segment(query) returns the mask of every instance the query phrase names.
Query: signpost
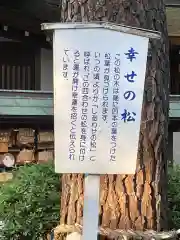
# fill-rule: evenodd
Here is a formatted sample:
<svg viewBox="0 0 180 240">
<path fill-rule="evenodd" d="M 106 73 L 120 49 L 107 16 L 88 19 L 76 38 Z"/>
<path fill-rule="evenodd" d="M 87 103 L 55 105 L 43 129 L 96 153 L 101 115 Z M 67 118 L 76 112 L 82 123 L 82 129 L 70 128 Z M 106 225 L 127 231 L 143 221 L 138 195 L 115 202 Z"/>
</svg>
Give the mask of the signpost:
<svg viewBox="0 0 180 240">
<path fill-rule="evenodd" d="M 42 28 L 47 30 L 54 29 L 53 42 L 54 70 L 54 114 L 55 148 L 55 171 L 58 173 L 86 173 L 85 186 L 84 205 L 83 228 L 83 240 L 90 240 L 97 239 L 99 207 L 99 196 L 100 174 L 135 174 L 139 136 L 146 67 L 149 38 L 160 38 L 159 34 L 155 32 L 118 25 L 114 25 L 107 23 L 92 23 L 82 24 L 78 23 L 68 24 L 57 24 L 43 24 Z"/>
</svg>

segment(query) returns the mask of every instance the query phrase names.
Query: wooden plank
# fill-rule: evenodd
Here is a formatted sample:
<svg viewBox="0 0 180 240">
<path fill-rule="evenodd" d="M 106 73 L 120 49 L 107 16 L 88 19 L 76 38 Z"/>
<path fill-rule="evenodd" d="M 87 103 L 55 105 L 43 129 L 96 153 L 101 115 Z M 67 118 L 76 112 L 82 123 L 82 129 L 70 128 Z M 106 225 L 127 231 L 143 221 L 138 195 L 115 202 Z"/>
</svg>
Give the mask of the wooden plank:
<svg viewBox="0 0 180 240">
<path fill-rule="evenodd" d="M 46 162 L 50 160 L 53 160 L 54 158 L 54 152 L 52 151 L 41 151 L 43 152 L 38 152 L 37 159 L 38 162 Z"/>
<path fill-rule="evenodd" d="M 7 89 L 17 89 L 30 90 L 32 89 L 36 91 L 34 81 L 35 83 L 35 69 L 34 71 L 35 65 L 34 66 L 35 58 L 35 49 L 23 45 L 23 44 L 11 42 L 2 42 L 0 46 L 0 51 L 2 56 L 0 60 L 0 68 L 1 70 L 1 66 L 5 67 L 5 74 L 3 74 L 3 78 L 1 79 L 0 77 L 0 85 L 5 85 L 4 88 Z M 27 70 L 27 66 L 29 66 L 29 73 L 30 71 L 29 77 L 29 81 L 27 74 L 28 74 Z"/>
<path fill-rule="evenodd" d="M 30 163 L 34 161 L 35 161 L 34 150 L 30 150 L 25 149 L 21 150 L 17 156 L 16 161 L 16 163 Z"/>
<path fill-rule="evenodd" d="M 11 134 L 11 130 L 0 130 L 0 142 L 9 142 Z"/>
<path fill-rule="evenodd" d="M 39 131 L 38 136 L 38 143 L 53 142 L 54 142 L 54 132 L 52 131 Z"/>
<path fill-rule="evenodd" d="M 0 173 L 0 182 L 5 182 L 12 179 L 13 178 L 13 174 L 12 173 L 4 172 L 2 173 Z"/>
<path fill-rule="evenodd" d="M 171 45 L 178 45 L 179 47 L 180 43 L 180 36 L 173 36 L 169 37 L 169 38 Z"/>
<path fill-rule="evenodd" d="M 7 153 L 8 151 L 8 142 L 0 142 L 0 153 Z"/>
<path fill-rule="evenodd" d="M 34 136 L 35 138 L 34 130 L 30 128 L 20 128 L 17 134 L 17 142 L 21 144 L 34 144 Z"/>
<path fill-rule="evenodd" d="M 44 143 L 38 144 L 38 148 L 39 152 L 41 150 L 54 150 L 54 143 L 50 142 L 46 142 L 48 143 Z"/>
<path fill-rule="evenodd" d="M 0 154 L 0 165 L 4 165 L 3 162 L 3 158 L 4 154 Z"/>
<path fill-rule="evenodd" d="M 9 143 L 9 147 L 15 146 L 17 141 L 17 131 L 13 129 L 12 129 L 10 138 Z"/>
</svg>

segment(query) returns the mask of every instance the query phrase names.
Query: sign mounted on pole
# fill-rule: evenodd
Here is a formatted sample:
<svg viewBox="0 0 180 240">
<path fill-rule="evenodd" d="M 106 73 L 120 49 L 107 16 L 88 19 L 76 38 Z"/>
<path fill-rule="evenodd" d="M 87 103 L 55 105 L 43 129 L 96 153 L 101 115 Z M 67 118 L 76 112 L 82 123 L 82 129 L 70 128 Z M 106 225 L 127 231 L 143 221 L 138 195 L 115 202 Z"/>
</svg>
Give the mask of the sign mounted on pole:
<svg viewBox="0 0 180 240">
<path fill-rule="evenodd" d="M 79 173 L 102 174 L 118 174 L 122 173 L 131 174 L 135 173 L 140 124 L 146 67 L 149 37 L 156 37 L 157 33 L 120 26 L 116 26 L 107 23 L 101 24 L 81 24 L 77 23 L 71 24 L 60 24 L 44 24 L 42 29 L 54 29 L 53 45 L 54 59 L 54 124 L 55 130 L 55 170 L 59 173 Z"/>
<path fill-rule="evenodd" d="M 93 240 L 97 239 L 98 232 L 99 198 L 100 174 L 135 174 L 139 136 L 146 67 L 149 38 L 160 38 L 159 34 L 155 32 L 118 25 L 114 25 L 107 23 L 101 23 L 95 24 L 91 23 L 83 24 L 78 23 L 68 24 L 57 24 L 43 24 L 42 28 L 47 30 L 54 29 L 53 44 L 54 70 L 54 121 L 55 143 L 55 171 L 58 173 L 86 173 L 85 182 L 84 204 L 83 217 L 83 240 Z"/>
</svg>

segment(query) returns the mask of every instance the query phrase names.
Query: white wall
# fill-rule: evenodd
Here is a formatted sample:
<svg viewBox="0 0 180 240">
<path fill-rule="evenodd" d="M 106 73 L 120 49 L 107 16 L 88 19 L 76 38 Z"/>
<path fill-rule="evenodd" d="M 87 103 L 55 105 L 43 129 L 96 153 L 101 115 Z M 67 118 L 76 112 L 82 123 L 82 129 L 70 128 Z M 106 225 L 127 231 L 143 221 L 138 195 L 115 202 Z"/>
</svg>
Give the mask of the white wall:
<svg viewBox="0 0 180 240">
<path fill-rule="evenodd" d="M 180 164 L 180 132 L 174 132 L 173 135 L 173 159 L 176 164 Z"/>
<path fill-rule="evenodd" d="M 41 90 L 44 91 L 52 91 L 53 89 L 53 54 L 52 50 L 42 48 L 41 51 L 41 72 Z"/>
</svg>

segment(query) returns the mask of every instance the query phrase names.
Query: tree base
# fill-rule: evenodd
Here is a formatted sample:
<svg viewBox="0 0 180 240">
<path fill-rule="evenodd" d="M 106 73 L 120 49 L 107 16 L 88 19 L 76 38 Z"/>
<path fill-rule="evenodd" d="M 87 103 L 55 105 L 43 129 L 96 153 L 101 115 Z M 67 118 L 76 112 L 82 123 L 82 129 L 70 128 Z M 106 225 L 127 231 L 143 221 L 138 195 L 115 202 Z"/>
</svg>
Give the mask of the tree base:
<svg viewBox="0 0 180 240">
<path fill-rule="evenodd" d="M 104 228 L 100 227 L 99 230 L 99 238 L 100 240 L 109 239 L 117 240 L 122 239 L 171 239 L 173 240 L 178 239 L 179 231 L 180 230 L 175 231 L 175 230 L 167 232 L 158 232 L 151 230 L 144 231 L 124 230 L 119 229 L 113 230 L 109 228 Z M 72 233 L 75 232 L 82 234 L 82 226 L 78 225 L 80 224 L 70 225 L 65 225 L 64 224 L 57 226 L 54 230 L 54 234 L 55 240 L 66 240 L 67 235 Z"/>
</svg>

